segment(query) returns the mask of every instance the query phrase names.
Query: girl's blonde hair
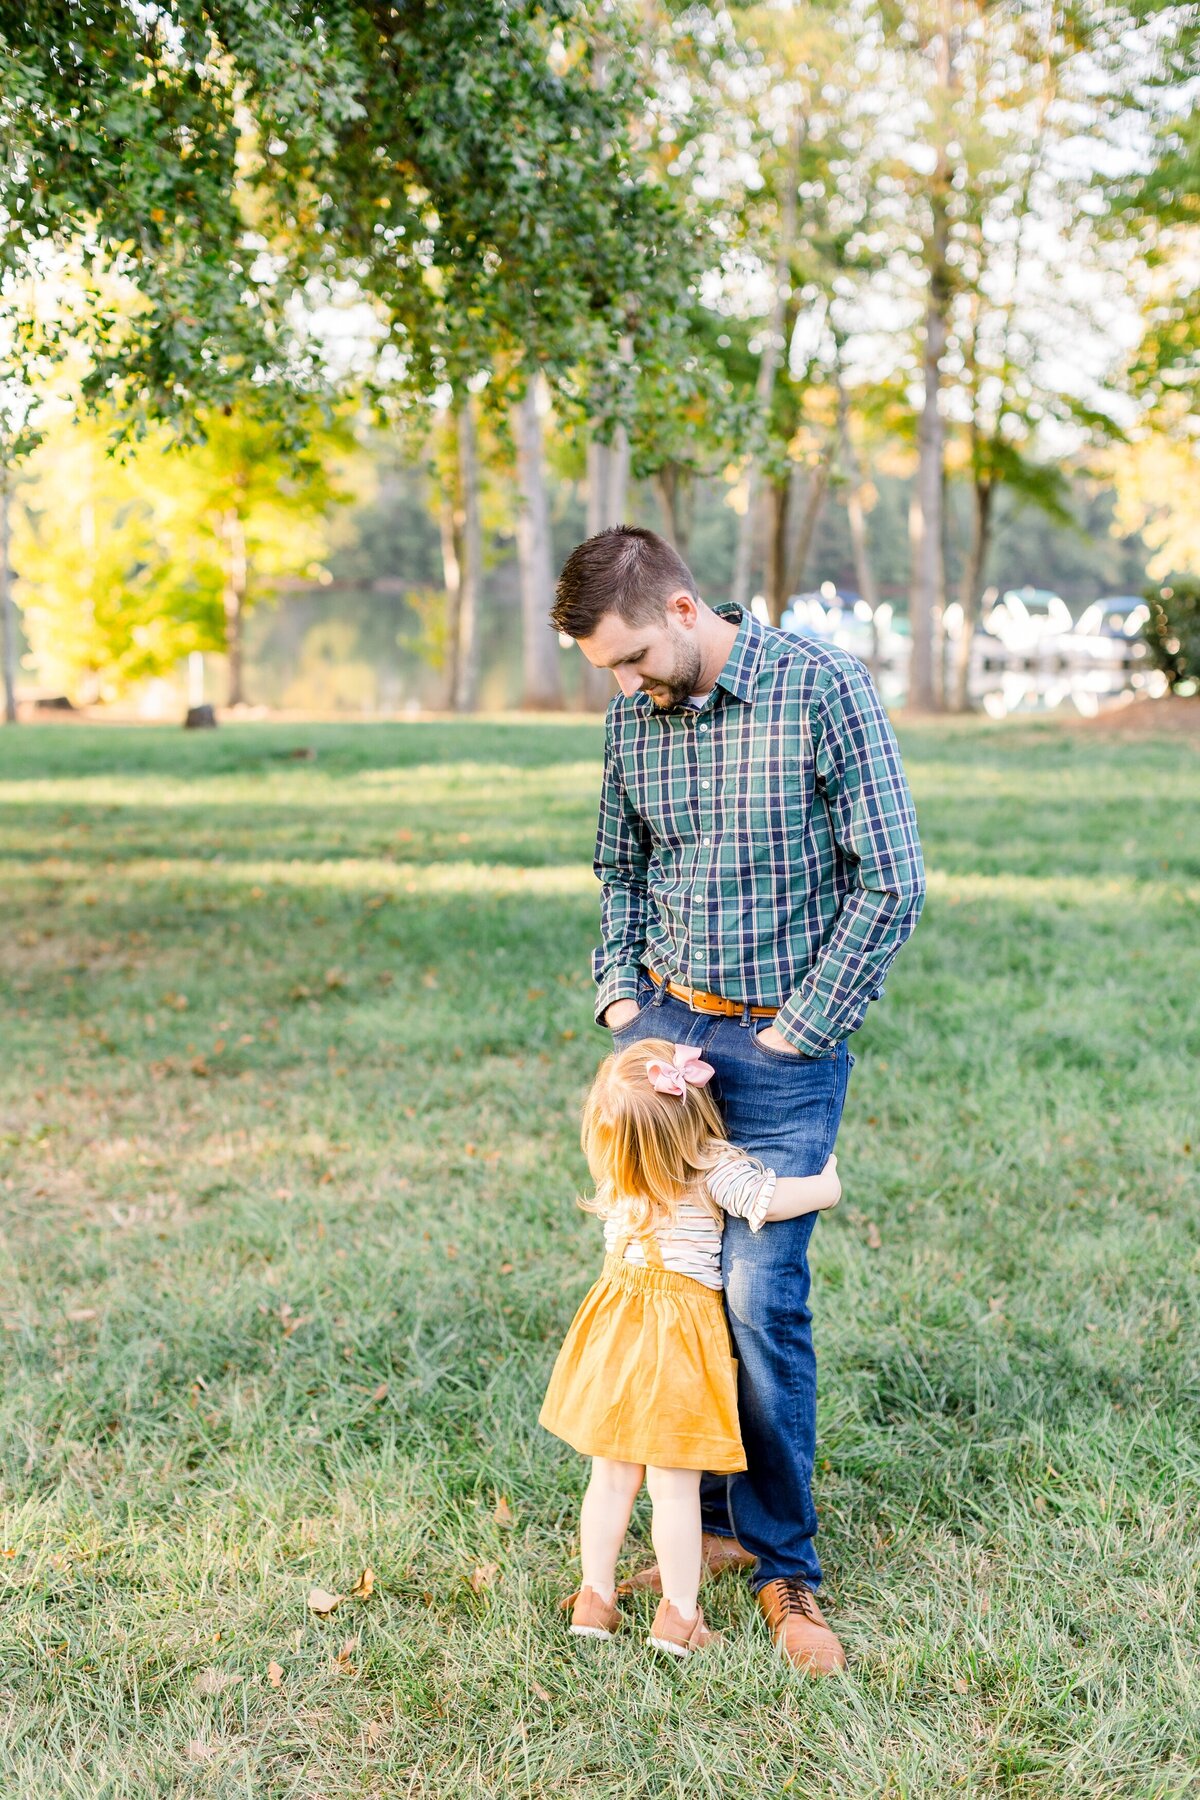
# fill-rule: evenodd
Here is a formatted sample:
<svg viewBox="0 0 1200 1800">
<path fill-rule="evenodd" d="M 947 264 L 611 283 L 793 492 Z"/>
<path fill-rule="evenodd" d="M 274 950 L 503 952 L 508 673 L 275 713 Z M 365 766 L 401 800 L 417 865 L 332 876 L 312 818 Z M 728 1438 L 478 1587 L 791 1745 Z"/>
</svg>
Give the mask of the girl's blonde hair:
<svg viewBox="0 0 1200 1800">
<path fill-rule="evenodd" d="M 664 1039 L 644 1039 L 607 1058 L 601 1065 L 585 1103 L 581 1141 L 596 1188 L 595 1200 L 580 1200 L 583 1209 L 606 1215 L 619 1200 L 628 1211 L 629 1228 L 636 1233 L 673 1218 L 684 1198 L 705 1209 L 720 1225 L 724 1217 L 709 1195 L 703 1177 L 732 1149 L 724 1137 L 724 1122 L 708 1086 L 687 1083 L 682 1095 L 657 1092 L 647 1074 L 647 1062 L 657 1059 L 671 1063 L 676 1046 Z"/>
</svg>

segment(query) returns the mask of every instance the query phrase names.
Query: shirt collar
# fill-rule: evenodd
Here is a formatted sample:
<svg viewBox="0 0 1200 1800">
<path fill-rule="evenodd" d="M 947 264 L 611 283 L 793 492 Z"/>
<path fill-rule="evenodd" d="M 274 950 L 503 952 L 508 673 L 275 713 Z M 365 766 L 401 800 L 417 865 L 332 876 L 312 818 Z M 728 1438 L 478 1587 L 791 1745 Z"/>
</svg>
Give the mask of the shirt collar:
<svg viewBox="0 0 1200 1800">
<path fill-rule="evenodd" d="M 738 624 L 738 631 L 727 659 L 713 685 L 724 689 L 735 698 L 745 701 L 750 698 L 758 672 L 765 644 L 763 627 L 750 611 L 730 602 L 723 602 L 712 608 L 719 617 Z M 664 711 L 655 707 L 649 696 L 643 691 L 634 696 L 634 705 L 647 715 L 665 716 L 689 710 L 684 701 Z"/>
<path fill-rule="evenodd" d="M 715 685 L 722 687 L 734 697 L 744 701 L 750 698 L 759 669 L 765 643 L 764 628 L 748 609 L 743 609 L 733 603 L 722 603 L 713 609 L 720 618 L 738 622 L 738 631 L 726 662 L 717 677 Z"/>
</svg>

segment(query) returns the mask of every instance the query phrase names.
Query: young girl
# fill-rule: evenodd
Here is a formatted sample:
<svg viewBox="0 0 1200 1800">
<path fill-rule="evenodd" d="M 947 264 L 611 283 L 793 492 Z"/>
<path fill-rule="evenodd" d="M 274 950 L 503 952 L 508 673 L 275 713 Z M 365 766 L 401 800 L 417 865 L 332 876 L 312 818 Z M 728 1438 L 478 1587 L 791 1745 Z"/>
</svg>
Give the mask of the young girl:
<svg viewBox="0 0 1200 1800">
<path fill-rule="evenodd" d="M 644 1475 L 652 1499 L 652 1540 L 662 1577 L 662 1597 L 649 1638 L 654 1647 L 684 1657 L 715 1640 L 697 1603 L 701 1569 L 700 1473 L 730 1473 L 746 1468 L 737 1417 L 736 1374 L 721 1295 L 720 1252 L 724 1212 L 744 1217 L 755 1232 L 766 1222 L 833 1207 L 841 1196 L 835 1157 L 813 1178 L 781 1178 L 726 1142 L 720 1113 L 706 1086 L 714 1072 L 695 1048 L 647 1038 L 604 1061 L 585 1104 L 582 1144 L 597 1190 L 588 1206 L 603 1218 L 607 1260 L 576 1315 L 555 1363 L 539 1422 L 594 1462 L 581 1514 L 582 1589 L 574 1599 L 572 1633 L 609 1639 L 621 1623 L 615 1600 L 615 1566 Z"/>
</svg>

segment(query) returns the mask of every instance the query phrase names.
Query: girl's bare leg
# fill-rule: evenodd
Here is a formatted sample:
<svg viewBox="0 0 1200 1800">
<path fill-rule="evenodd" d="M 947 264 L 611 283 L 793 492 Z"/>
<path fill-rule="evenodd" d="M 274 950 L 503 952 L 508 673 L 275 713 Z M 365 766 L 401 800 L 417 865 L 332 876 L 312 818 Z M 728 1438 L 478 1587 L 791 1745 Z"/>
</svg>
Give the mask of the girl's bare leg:
<svg viewBox="0 0 1200 1800">
<path fill-rule="evenodd" d="M 616 1564 L 628 1527 L 634 1503 L 642 1482 L 644 1471 L 642 1466 L 599 1457 L 593 1459 L 591 1476 L 581 1509 L 580 1523 L 582 1582 L 611 1604 L 614 1596 Z"/>
<path fill-rule="evenodd" d="M 687 1621 L 695 1616 L 701 1572 L 701 1552 L 700 1471 L 647 1467 L 645 1476 L 653 1507 L 651 1533 L 660 1573 L 663 1595 Z"/>
</svg>

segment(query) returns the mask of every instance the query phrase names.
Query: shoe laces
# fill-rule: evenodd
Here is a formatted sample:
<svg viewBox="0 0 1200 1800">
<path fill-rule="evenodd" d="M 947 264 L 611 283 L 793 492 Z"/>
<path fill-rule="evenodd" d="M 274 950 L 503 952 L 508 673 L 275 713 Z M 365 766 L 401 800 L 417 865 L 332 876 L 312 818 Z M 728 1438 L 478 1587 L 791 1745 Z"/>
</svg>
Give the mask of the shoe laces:
<svg viewBox="0 0 1200 1800">
<path fill-rule="evenodd" d="M 782 1595 L 788 1613 L 799 1613 L 813 1623 L 817 1623 L 813 1605 L 812 1589 L 800 1578 L 780 1578 L 776 1584 Z"/>
</svg>

